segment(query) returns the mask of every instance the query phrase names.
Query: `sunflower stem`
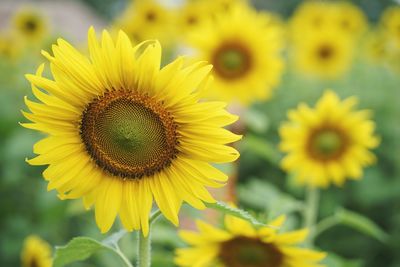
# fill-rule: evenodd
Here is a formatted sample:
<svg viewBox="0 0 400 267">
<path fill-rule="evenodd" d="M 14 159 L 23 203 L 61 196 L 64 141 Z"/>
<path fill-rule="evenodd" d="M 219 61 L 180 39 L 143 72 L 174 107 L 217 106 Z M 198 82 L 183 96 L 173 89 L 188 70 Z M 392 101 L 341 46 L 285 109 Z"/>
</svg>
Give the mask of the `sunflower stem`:
<svg viewBox="0 0 400 267">
<path fill-rule="evenodd" d="M 319 191 L 316 187 L 312 186 L 308 186 L 307 188 L 306 195 L 306 204 L 303 215 L 304 217 L 304 227 L 308 229 L 309 230 L 309 234 L 308 239 L 307 239 L 305 244 L 309 247 L 313 246 L 315 226 L 317 221 L 318 211 L 319 205 Z"/>
<path fill-rule="evenodd" d="M 150 267 L 151 265 L 151 227 L 154 222 L 159 218 L 161 214 L 161 210 L 157 210 L 150 216 L 149 225 L 149 232 L 146 238 L 141 230 L 138 234 L 138 259 L 137 266 L 140 267 Z"/>
</svg>

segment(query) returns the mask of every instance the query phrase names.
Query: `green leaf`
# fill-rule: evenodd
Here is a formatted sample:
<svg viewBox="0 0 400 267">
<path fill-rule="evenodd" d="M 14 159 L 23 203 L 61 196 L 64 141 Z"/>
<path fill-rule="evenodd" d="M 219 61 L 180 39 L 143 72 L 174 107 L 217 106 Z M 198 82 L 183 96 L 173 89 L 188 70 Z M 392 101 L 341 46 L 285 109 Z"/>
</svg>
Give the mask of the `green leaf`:
<svg viewBox="0 0 400 267">
<path fill-rule="evenodd" d="M 268 213 L 270 220 L 282 214 L 288 214 L 297 211 L 303 210 L 303 202 L 296 199 L 290 195 L 285 193 L 281 191 L 275 186 L 267 181 L 252 177 L 249 182 L 245 184 L 238 188 L 239 196 L 243 203 L 250 206 Z"/>
<path fill-rule="evenodd" d="M 251 223 L 253 226 L 258 227 L 263 227 L 268 226 L 265 224 L 260 222 L 251 215 L 246 211 L 241 209 L 230 206 L 228 204 L 221 202 L 217 202 L 215 203 L 206 203 L 206 207 L 214 209 L 220 211 L 226 214 L 234 216 L 247 221 Z"/>
<path fill-rule="evenodd" d="M 339 209 L 335 215 L 340 223 L 348 226 L 354 229 L 359 231 L 364 234 L 374 238 L 384 243 L 388 240 L 388 236 L 378 225 L 368 218 L 360 214 L 350 211 L 343 209 Z"/>
<path fill-rule="evenodd" d="M 327 256 L 323 261 L 322 263 L 326 266 L 333 267 L 360 267 L 364 265 L 362 260 L 356 259 L 346 259 L 331 252 L 328 252 Z"/>
<path fill-rule="evenodd" d="M 76 261 L 80 261 L 84 260 L 88 258 L 93 254 L 101 249 L 106 248 L 110 248 L 91 238 L 85 237 L 76 237 L 71 240 L 66 246 L 60 247 L 56 247 L 56 250 L 54 260 L 54 264 L 53 262 L 54 267 L 61 267 L 65 265 Z"/>
<path fill-rule="evenodd" d="M 281 158 L 281 155 L 276 148 L 275 145 L 269 142 L 264 138 L 261 138 L 254 135 L 248 134 L 245 139 L 244 138 L 241 145 L 243 151 L 249 151 L 254 154 L 275 165 L 279 165 L 279 162 Z"/>
<path fill-rule="evenodd" d="M 252 130 L 259 133 L 265 132 L 268 128 L 269 124 L 269 121 L 267 115 L 261 111 L 253 109 L 249 109 L 243 114 L 243 118 L 245 122 L 247 127 Z"/>
</svg>

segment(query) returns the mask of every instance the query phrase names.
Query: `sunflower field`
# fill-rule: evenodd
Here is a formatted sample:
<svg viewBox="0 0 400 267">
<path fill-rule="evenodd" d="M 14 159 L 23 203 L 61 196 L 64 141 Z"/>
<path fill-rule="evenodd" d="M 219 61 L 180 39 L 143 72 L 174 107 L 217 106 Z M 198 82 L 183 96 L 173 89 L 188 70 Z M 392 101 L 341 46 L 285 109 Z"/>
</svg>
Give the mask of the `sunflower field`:
<svg viewBox="0 0 400 267">
<path fill-rule="evenodd" d="M 265 267 L 400 267 L 400 0 L 303 0 L 288 1 L 260 0 L 58 0 L 1 0 L 0 8 L 0 267 L 11 267 Z"/>
</svg>

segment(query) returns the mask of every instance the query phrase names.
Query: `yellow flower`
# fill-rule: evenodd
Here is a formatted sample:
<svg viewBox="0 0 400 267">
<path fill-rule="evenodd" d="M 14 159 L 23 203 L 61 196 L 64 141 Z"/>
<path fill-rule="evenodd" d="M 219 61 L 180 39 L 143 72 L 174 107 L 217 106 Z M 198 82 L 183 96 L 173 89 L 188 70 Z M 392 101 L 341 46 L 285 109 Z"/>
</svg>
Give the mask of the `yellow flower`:
<svg viewBox="0 0 400 267">
<path fill-rule="evenodd" d="M 338 32 L 344 35 L 353 42 L 358 40 L 361 35 L 367 28 L 367 21 L 363 12 L 356 6 L 349 2 L 341 1 L 305 1 L 296 10 L 290 21 L 290 36 L 293 42 L 302 41 L 305 35 L 319 34 L 321 32 L 328 32 L 333 31 Z"/>
<path fill-rule="evenodd" d="M 36 236 L 30 235 L 25 239 L 23 248 L 21 254 L 22 267 L 51 267 L 52 265 L 51 253 L 51 249 L 48 243 Z"/>
<path fill-rule="evenodd" d="M 400 7 L 398 6 L 394 6 L 386 9 L 382 15 L 380 23 L 387 37 L 391 39 L 393 43 L 392 45 L 400 49 Z"/>
<path fill-rule="evenodd" d="M 358 37 L 366 30 L 367 26 L 367 20 L 362 10 L 361 10 L 355 5 L 347 1 L 341 1 L 332 3 L 336 13 L 334 22 L 337 27 L 344 32 L 348 34 L 353 38 Z"/>
<path fill-rule="evenodd" d="M 333 29 L 329 31 L 320 31 L 313 34 L 305 34 L 300 42 L 300 40 L 295 43 L 292 51 L 294 59 L 294 64 L 298 71 L 308 75 L 324 79 L 334 79 L 344 74 L 350 68 L 353 58 L 353 51 L 354 49 L 353 44 L 349 38 L 340 31 L 334 30 Z"/>
<path fill-rule="evenodd" d="M 281 74 L 283 69 L 283 64 L 280 53 L 282 46 L 280 30 L 271 23 L 267 23 L 272 19 L 269 15 L 262 13 L 258 13 L 248 6 L 241 4 L 237 4 L 225 13 L 218 14 L 213 23 L 208 24 L 194 32 L 190 38 L 190 42 L 197 51 L 197 58 L 211 62 L 213 65 L 213 69 L 212 73 L 215 79 L 214 87 L 208 92 L 208 96 L 229 101 L 238 101 L 244 104 L 249 104 L 253 101 L 258 100 L 265 100 L 271 97 L 272 89 L 279 83 Z"/>
<path fill-rule="evenodd" d="M 375 161 L 375 156 L 368 150 L 378 146 L 380 140 L 374 135 L 375 123 L 369 119 L 371 113 L 367 110 L 353 111 L 354 107 L 357 103 L 357 98 L 351 97 L 341 101 L 333 91 L 326 91 L 315 107 L 311 108 L 305 104 L 300 104 L 297 109 L 288 112 L 289 121 L 284 123 L 280 129 L 281 142 L 280 149 L 288 153 L 282 161 L 282 167 L 287 171 L 294 173 L 299 183 L 320 187 L 326 187 L 332 183 L 339 186 L 343 185 L 346 179 L 361 179 L 364 167 L 371 164 Z"/>
<path fill-rule="evenodd" d="M 383 63 L 384 61 L 387 56 L 386 39 L 382 32 L 378 30 L 371 30 L 366 36 L 362 43 L 363 45 L 363 51 L 366 58 L 368 60 L 372 63 L 379 64 Z"/>
<path fill-rule="evenodd" d="M 380 24 L 382 33 L 385 39 L 384 46 L 385 44 L 386 57 L 385 59 L 387 64 L 390 68 L 400 72 L 400 11 L 400 7 L 394 6 L 385 10 L 381 18 Z"/>
<path fill-rule="evenodd" d="M 51 63 L 51 70 L 54 80 L 42 78 L 43 64 L 35 75 L 26 75 L 31 84 L 33 92 L 40 104 L 26 99 L 26 104 L 32 113 L 23 113 L 33 123 L 24 123 L 25 127 L 44 132 L 50 136 L 35 144 L 34 151 L 39 156 L 27 161 L 33 165 L 49 165 L 42 175 L 49 181 L 48 190 L 56 189 L 62 199 L 73 199 L 83 197 L 86 207 L 95 206 L 96 221 L 102 232 L 108 232 L 118 214 L 127 230 L 142 229 L 145 236 L 148 232 L 148 220 L 154 199 L 164 216 L 176 225 L 178 224 L 178 213 L 183 201 L 199 209 L 206 208 L 203 202 L 216 202 L 204 186 L 221 187 L 228 177 L 209 164 L 235 161 L 239 155 L 235 149 L 225 144 L 237 141 L 241 137 L 221 128 L 234 122 L 238 117 L 228 113 L 224 108 L 227 104 L 220 102 L 199 102 L 199 96 L 208 84 L 211 66 L 202 61 L 186 67 L 181 57 L 160 70 L 161 48 L 157 41 L 147 41 L 133 47 L 125 34 L 121 30 L 115 44 L 106 30 L 102 33 L 102 41 L 98 43 L 93 27 L 89 31 L 89 42 L 90 60 L 81 54 L 68 43 L 60 38 L 53 48 L 54 57 L 45 51 L 44 55 Z"/>
<path fill-rule="evenodd" d="M 224 267 L 303 267 L 323 267 L 318 262 L 325 257 L 325 253 L 318 252 L 296 246 L 300 243 L 304 241 L 308 233 L 307 229 L 283 233 L 279 233 L 278 228 L 285 222 L 285 217 L 281 216 L 269 224 L 269 227 L 263 227 L 259 229 L 255 229 L 250 223 L 241 219 L 229 215 L 225 217 L 225 225 L 226 229 L 219 229 L 201 221 L 197 221 L 198 233 L 184 230 L 180 231 L 180 237 L 193 247 L 177 249 L 175 263 L 179 266 L 186 266 L 209 267 L 213 266 Z"/>
<path fill-rule="evenodd" d="M 16 58 L 20 52 L 21 49 L 19 40 L 12 35 L 8 34 L 1 34 L 0 37 L 0 58 L 11 59 L 11 60 Z"/>
<path fill-rule="evenodd" d="M 154 0 L 137 0 L 130 4 L 117 22 L 115 28 L 120 28 L 125 31 L 132 41 L 141 42 L 150 39 L 157 39 L 164 45 L 168 45 L 173 41 L 172 20 L 170 10 L 166 7 Z"/>
<path fill-rule="evenodd" d="M 211 11 L 210 4 L 208 1 L 200 0 L 193 0 L 191 1 L 187 1 L 180 7 L 178 9 L 175 14 L 176 18 L 176 23 L 177 23 L 176 27 L 180 30 L 182 35 L 184 37 L 192 31 L 204 24 L 208 20 L 212 17 L 210 13 Z"/>
<path fill-rule="evenodd" d="M 16 33 L 28 41 L 33 42 L 37 42 L 43 40 L 47 33 L 47 24 L 45 18 L 39 13 L 35 10 L 26 8 L 19 11 L 14 15 L 13 19 L 13 23 Z"/>
</svg>

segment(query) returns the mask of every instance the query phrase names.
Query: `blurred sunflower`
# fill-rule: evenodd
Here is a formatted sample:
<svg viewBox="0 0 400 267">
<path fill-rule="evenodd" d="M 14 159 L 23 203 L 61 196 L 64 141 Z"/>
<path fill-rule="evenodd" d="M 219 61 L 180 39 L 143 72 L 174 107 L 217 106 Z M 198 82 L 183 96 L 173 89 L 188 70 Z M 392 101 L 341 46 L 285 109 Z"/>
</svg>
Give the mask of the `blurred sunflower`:
<svg viewBox="0 0 400 267">
<path fill-rule="evenodd" d="M 386 41 L 384 36 L 381 31 L 377 30 L 371 30 L 365 37 L 362 43 L 363 45 L 363 51 L 362 51 L 364 54 L 366 59 L 375 64 L 382 64 L 387 56 Z"/>
<path fill-rule="evenodd" d="M 133 48 L 126 34 L 121 31 L 115 44 L 106 30 L 103 33 L 100 45 L 92 27 L 89 31 L 89 42 L 90 60 L 82 55 L 68 43 L 61 39 L 52 47 L 54 56 L 44 52 L 44 56 L 51 62 L 51 71 L 55 80 L 47 79 L 41 76 L 44 65 L 39 68 L 36 75 L 26 75 L 31 84 L 34 95 L 41 103 L 25 100 L 32 113 L 22 112 L 33 123 L 23 123 L 25 127 L 47 133 L 48 137 L 35 144 L 34 151 L 39 156 L 27 161 L 33 165 L 49 165 L 42 175 L 49 181 L 48 190 L 56 189 L 62 199 L 73 199 L 83 197 L 86 208 L 95 205 L 96 222 L 103 233 L 109 231 L 118 213 L 126 230 L 142 229 L 145 236 L 148 232 L 148 219 L 152 206 L 153 198 L 166 218 L 177 225 L 179 208 L 184 200 L 197 209 L 205 208 L 204 202 L 216 202 L 204 186 L 221 187 L 228 177 L 209 164 L 235 161 L 239 155 L 235 149 L 225 144 L 237 141 L 241 137 L 221 128 L 234 122 L 238 118 L 224 110 L 226 104 L 221 102 L 199 102 L 199 95 L 208 83 L 211 66 L 201 62 L 185 67 L 181 57 L 160 70 L 161 48 L 157 41 L 146 41 Z"/>
<path fill-rule="evenodd" d="M 0 57 L 3 58 L 12 60 L 16 58 L 21 51 L 21 48 L 20 43 L 17 38 L 10 34 L 6 34 L 2 33 L 4 34 L 0 34 Z"/>
<path fill-rule="evenodd" d="M 400 7 L 398 6 L 394 6 L 386 9 L 382 15 L 380 23 L 382 27 L 384 32 L 387 36 L 387 38 L 389 38 L 393 41 L 393 45 L 400 48 Z"/>
<path fill-rule="evenodd" d="M 47 23 L 43 15 L 37 11 L 32 9 L 22 9 L 15 14 L 13 18 L 13 23 L 16 33 L 20 36 L 26 40 L 30 42 L 39 42 L 43 40 L 47 33 L 48 28 Z"/>
<path fill-rule="evenodd" d="M 325 79 L 334 79 L 342 75 L 350 68 L 353 58 L 353 42 L 344 34 L 340 31 L 336 31 L 332 29 L 331 31 L 322 31 L 311 34 L 305 34 L 302 39 L 296 42 L 293 46 L 292 55 L 294 58 L 294 63 L 298 71 L 310 75 Z"/>
<path fill-rule="evenodd" d="M 272 90 L 279 83 L 283 68 L 283 61 L 280 54 L 282 46 L 282 38 L 280 29 L 267 21 L 272 17 L 265 14 L 258 13 L 247 5 L 237 4 L 225 13 L 221 13 L 211 22 L 195 31 L 190 37 L 190 42 L 197 51 L 196 58 L 207 61 L 213 64 L 213 69 L 212 73 L 215 79 L 213 89 L 207 92 L 209 97 L 231 101 L 238 101 L 245 105 L 257 100 L 265 100 L 271 97 Z"/>
<path fill-rule="evenodd" d="M 210 13 L 211 10 L 208 2 L 203 0 L 193 0 L 191 1 L 186 1 L 176 12 L 177 27 L 182 33 L 184 38 L 188 33 L 194 30 L 198 27 L 203 24 L 212 17 Z"/>
<path fill-rule="evenodd" d="M 292 38 L 295 40 L 300 39 L 304 36 L 304 32 L 312 31 L 315 32 L 327 27 L 327 25 L 331 23 L 332 11 L 328 2 L 316 1 L 305 1 L 300 5 L 298 6 L 290 20 L 289 24 L 290 26 Z"/>
<path fill-rule="evenodd" d="M 48 243 L 36 236 L 30 234 L 24 241 L 23 249 L 22 250 L 21 255 L 22 267 L 51 267 L 52 265 L 51 253 L 51 249 Z"/>
<path fill-rule="evenodd" d="M 338 28 L 348 34 L 353 38 L 360 36 L 367 28 L 367 20 L 362 10 L 361 10 L 355 5 L 350 2 L 346 1 L 340 1 L 333 4 L 336 10 L 335 19 L 336 19 L 335 24 Z"/>
<path fill-rule="evenodd" d="M 206 267 L 210 266 L 229 267 L 308 267 L 319 267 L 323 266 L 318 262 L 325 257 L 325 253 L 318 252 L 296 246 L 300 243 L 304 241 L 308 233 L 306 229 L 283 233 L 279 233 L 277 229 L 286 221 L 284 216 L 280 217 L 268 224 L 270 226 L 256 229 L 248 222 L 238 218 L 229 215 L 225 217 L 225 224 L 226 230 L 216 228 L 202 221 L 197 221 L 197 226 L 200 231 L 199 233 L 183 230 L 179 232 L 182 239 L 193 247 L 177 249 L 176 254 L 175 263 L 179 266 L 191 266 Z"/>
<path fill-rule="evenodd" d="M 304 34 L 309 32 L 316 33 L 320 31 L 327 32 L 332 30 L 339 31 L 348 35 L 348 38 L 355 40 L 367 29 L 367 21 L 363 12 L 355 5 L 346 1 L 304 1 L 296 10 L 290 21 L 291 35 L 294 40 L 300 40 L 303 38 Z"/>
<path fill-rule="evenodd" d="M 370 118 L 369 110 L 353 111 L 353 107 L 358 103 L 354 96 L 341 101 L 335 93 L 327 90 L 317 103 L 315 108 L 311 108 L 304 104 L 300 104 L 297 110 L 292 110 L 288 112 L 289 121 L 284 123 L 280 129 L 281 142 L 280 149 L 288 154 L 282 161 L 282 167 L 287 171 L 294 173 L 299 183 L 320 187 L 326 187 L 332 183 L 339 186 L 343 185 L 347 177 L 353 179 L 360 179 L 362 175 L 362 168 L 375 162 L 375 156 L 368 150 L 378 146 L 380 140 L 374 135 L 375 123 Z"/>
<path fill-rule="evenodd" d="M 388 66 L 392 69 L 400 72 L 400 6 L 394 6 L 386 9 L 383 14 L 380 21 L 381 29 L 383 35 L 385 39 L 385 43 L 386 57 L 385 59 Z"/>
<path fill-rule="evenodd" d="M 157 39 L 164 45 L 169 45 L 174 40 L 173 33 L 171 11 L 156 0 L 138 0 L 132 2 L 126 9 L 124 13 L 120 17 L 115 24 L 113 28 L 121 29 L 125 31 L 132 41 L 137 42 L 141 42 L 150 39 Z"/>
</svg>

